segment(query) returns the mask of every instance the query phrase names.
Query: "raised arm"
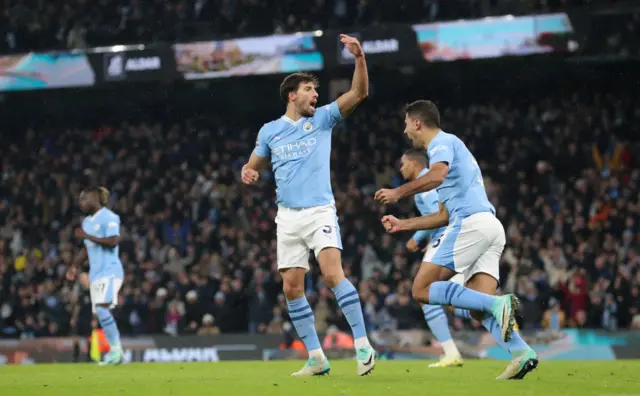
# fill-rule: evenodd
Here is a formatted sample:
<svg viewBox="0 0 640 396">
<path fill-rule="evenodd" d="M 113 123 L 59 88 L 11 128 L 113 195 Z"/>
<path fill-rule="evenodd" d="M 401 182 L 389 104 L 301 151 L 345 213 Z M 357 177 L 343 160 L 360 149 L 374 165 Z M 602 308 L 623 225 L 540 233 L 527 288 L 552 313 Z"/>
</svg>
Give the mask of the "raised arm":
<svg viewBox="0 0 640 396">
<path fill-rule="evenodd" d="M 355 58 L 355 69 L 350 90 L 342 95 L 337 100 L 338 108 L 342 117 L 346 117 L 352 113 L 358 105 L 359 105 L 368 97 L 369 80 L 365 56 L 359 41 L 355 38 L 342 34 L 341 41 Z"/>
</svg>

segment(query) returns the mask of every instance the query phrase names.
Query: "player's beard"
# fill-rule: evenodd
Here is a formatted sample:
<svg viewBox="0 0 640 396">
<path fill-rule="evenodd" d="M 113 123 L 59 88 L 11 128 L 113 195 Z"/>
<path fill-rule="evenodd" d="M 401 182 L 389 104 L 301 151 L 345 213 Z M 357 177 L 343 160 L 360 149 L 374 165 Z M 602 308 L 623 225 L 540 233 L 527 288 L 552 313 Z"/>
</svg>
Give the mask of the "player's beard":
<svg viewBox="0 0 640 396">
<path fill-rule="evenodd" d="M 311 117 L 314 115 L 315 109 L 309 104 L 300 109 L 299 112 L 301 116 L 306 117 Z"/>
<path fill-rule="evenodd" d="M 310 101 L 309 103 L 306 104 L 298 107 L 298 111 L 301 116 L 307 118 L 311 117 L 314 115 L 315 111 L 315 107 L 311 105 Z"/>
</svg>

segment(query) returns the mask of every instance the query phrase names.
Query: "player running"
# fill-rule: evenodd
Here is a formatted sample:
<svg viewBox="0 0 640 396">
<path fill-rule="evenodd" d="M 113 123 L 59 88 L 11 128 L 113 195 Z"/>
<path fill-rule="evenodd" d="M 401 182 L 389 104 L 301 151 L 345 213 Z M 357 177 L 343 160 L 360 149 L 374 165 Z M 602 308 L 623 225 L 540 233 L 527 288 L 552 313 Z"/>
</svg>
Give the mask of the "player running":
<svg viewBox="0 0 640 396">
<path fill-rule="evenodd" d="M 305 273 L 309 270 L 309 251 L 313 249 L 325 281 L 335 294 L 337 302 L 352 329 L 357 353 L 357 372 L 360 376 L 369 374 L 374 369 L 376 354 L 368 339 L 360 299 L 357 291 L 350 281 L 345 278 L 341 263 L 342 244 L 330 178 L 331 133 L 334 126 L 353 111 L 368 95 L 368 75 L 364 53 L 358 40 L 341 34 L 341 41 L 355 58 L 355 69 L 351 89 L 332 103 L 316 109 L 318 94 L 316 90 L 318 82 L 314 76 L 304 73 L 296 73 L 286 77 L 280 87 L 280 95 L 286 106 L 286 113 L 277 120 L 265 124 L 259 131 L 256 146 L 248 162 L 242 169 L 242 181 L 246 184 L 255 184 L 270 155 L 275 178 L 278 212 L 275 220 L 277 225 L 277 252 L 278 268 L 283 279 L 283 290 L 286 297 L 290 316 L 298 335 L 308 351 L 309 358 L 304 367 L 292 375 L 299 376 L 321 375 L 329 373 L 330 365 L 321 347 L 315 328 L 314 314 L 304 294 Z"/>
<path fill-rule="evenodd" d="M 110 191 L 103 187 L 96 187 L 85 190 L 80 194 L 79 203 L 81 210 L 88 215 L 82 222 L 82 227 L 76 230 L 75 237 L 84 240 L 85 246 L 75 258 L 67 273 L 68 280 L 75 280 L 77 273 L 77 267 L 83 264 L 88 258 L 89 268 L 88 283 L 86 274 L 80 274 L 80 280 L 85 286 L 89 286 L 93 312 L 97 316 L 110 347 L 110 351 L 105 355 L 100 365 L 116 365 L 122 363 L 123 355 L 119 331 L 115 320 L 110 311 L 118 304 L 118 293 L 123 282 L 124 274 L 123 268 L 118 255 L 119 251 L 120 217 L 106 207 Z"/>
<path fill-rule="evenodd" d="M 537 355 L 514 330 L 518 302 L 514 295 L 495 296 L 499 279 L 499 262 L 506 240 L 503 226 L 495 216 L 495 210 L 487 198 L 482 175 L 476 160 L 462 141 L 458 138 L 441 130 L 439 110 L 432 102 L 422 100 L 409 104 L 405 109 L 405 132 L 412 141 L 415 147 L 427 150 L 431 169 L 422 176 L 395 189 L 380 189 L 374 196 L 383 203 L 394 203 L 403 197 L 436 189 L 443 206 L 438 213 L 413 219 L 399 220 L 392 216 L 384 216 L 383 223 L 389 232 L 437 228 L 449 224 L 442 236 L 429 247 L 413 285 L 413 297 L 423 304 L 447 305 L 470 310 L 476 320 L 482 321 L 498 341 L 512 353 L 513 360 L 499 379 L 520 379 L 538 366 Z M 463 274 L 466 287 L 449 281 L 456 273 Z"/>
<path fill-rule="evenodd" d="M 453 367 L 459 367 L 463 365 L 463 360 L 450 333 L 447 315 L 441 306 L 437 305 L 421 304 L 425 319 L 431 331 L 442 346 L 444 354 L 440 361 L 429 365 L 430 368 Z M 401 157 L 401 173 L 404 179 L 411 181 L 422 176 L 428 172 L 426 157 L 423 150 L 417 149 L 410 149 Z M 415 203 L 420 213 L 424 216 L 439 212 L 438 193 L 434 190 L 428 192 L 420 193 L 414 196 Z M 427 230 L 417 230 L 406 246 L 410 252 L 417 252 L 423 242 L 436 241 L 442 236 L 446 227 Z M 463 277 L 458 273 L 451 281 L 455 281 Z"/>
</svg>

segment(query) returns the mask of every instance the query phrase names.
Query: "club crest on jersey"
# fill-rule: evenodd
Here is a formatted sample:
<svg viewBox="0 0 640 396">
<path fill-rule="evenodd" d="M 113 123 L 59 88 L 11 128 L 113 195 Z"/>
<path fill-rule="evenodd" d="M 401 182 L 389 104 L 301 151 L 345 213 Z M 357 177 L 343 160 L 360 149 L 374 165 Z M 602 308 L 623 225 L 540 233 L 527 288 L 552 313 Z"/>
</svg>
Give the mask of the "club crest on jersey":
<svg viewBox="0 0 640 396">
<path fill-rule="evenodd" d="M 311 131 L 313 127 L 311 123 L 311 122 L 306 121 L 303 125 L 303 129 L 306 133 L 307 132 Z"/>
<path fill-rule="evenodd" d="M 100 226 L 99 224 L 95 224 L 94 227 L 94 231 L 99 231 L 100 227 Z"/>
</svg>

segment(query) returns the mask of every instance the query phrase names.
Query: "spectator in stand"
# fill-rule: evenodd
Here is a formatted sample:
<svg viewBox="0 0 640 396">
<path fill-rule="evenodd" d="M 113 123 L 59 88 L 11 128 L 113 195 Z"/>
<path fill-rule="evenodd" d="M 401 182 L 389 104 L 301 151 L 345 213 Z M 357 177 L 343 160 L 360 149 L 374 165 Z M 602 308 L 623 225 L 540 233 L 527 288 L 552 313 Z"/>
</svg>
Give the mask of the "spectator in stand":
<svg viewBox="0 0 640 396">
<path fill-rule="evenodd" d="M 160 0 L 152 2 L 137 0 L 122 2 L 116 0 L 53 2 L 27 2 L 23 0 L 7 0 L 0 21 L 0 53 L 15 53 L 48 50 L 74 49 L 100 46 L 195 41 L 218 37 L 261 35 L 342 27 L 367 26 L 379 23 L 412 23 L 524 13 L 534 11 L 549 12 L 576 5 L 584 5 L 581 1 L 568 4 L 564 2 L 532 2 L 505 0 L 485 2 L 426 0 L 405 0 L 401 2 L 386 2 L 362 0 L 314 0 L 303 5 L 296 0 L 273 0 L 251 1 L 227 0 Z M 620 32 L 610 29 L 617 24 L 605 19 L 598 24 L 607 39 L 602 46 L 612 52 L 637 54 L 637 31 L 640 19 L 636 13 L 617 22 L 626 27 Z"/>
<path fill-rule="evenodd" d="M 213 325 L 215 321 L 213 315 L 209 314 L 205 314 L 202 319 L 202 327 L 199 328 L 197 332 L 198 335 L 216 335 L 220 334 L 220 329 Z"/>
<path fill-rule="evenodd" d="M 156 123 L 133 122 L 83 129 L 73 125 L 57 131 L 43 124 L 6 137 L 0 147 L 0 337 L 37 337 L 51 333 L 89 336 L 91 316 L 87 290 L 64 279 L 66 268 L 78 246 L 71 235 L 80 218 L 72 204 L 87 176 L 111 187 L 113 194 L 110 204 L 122 217 L 121 257 L 126 275 L 117 316 L 123 335 L 172 333 L 191 334 L 201 329 L 204 315 L 211 314 L 222 333 L 254 330 L 281 334 L 288 317 L 275 264 L 274 228 L 275 204 L 269 175 L 253 189 L 246 189 L 237 181 L 239 159 L 249 151 L 256 131 L 228 118 L 194 117 L 176 124 L 159 118 Z M 576 94 L 571 100 L 553 91 L 547 100 L 515 102 L 471 103 L 444 110 L 444 118 L 473 150 L 483 170 L 488 193 L 508 234 L 501 270 L 502 291 L 517 293 L 523 301 L 523 328 L 540 328 L 550 299 L 555 298 L 568 326 L 626 329 L 638 322 L 640 275 L 640 200 L 640 164 L 633 154 L 638 151 L 640 108 L 637 93 L 614 91 Z M 382 209 L 371 198 L 377 183 L 396 183 L 396 160 L 405 148 L 399 139 L 371 138 L 371 130 L 401 129 L 397 102 L 372 102 L 362 114 L 355 114 L 333 138 L 334 151 L 332 180 L 342 230 L 345 274 L 357 284 L 369 329 L 423 327 L 419 309 L 407 296 L 406 284 L 414 275 L 421 260 L 420 254 L 407 254 L 402 241 L 383 233 L 379 220 Z M 348 331 L 314 264 L 307 280 L 309 301 L 314 305 L 319 333 L 333 325 Z M 622 145 L 617 164 L 610 161 L 609 172 L 602 172 L 592 153 L 601 133 Z M 407 215 L 414 210 L 410 202 L 401 202 L 397 212 Z M 483 147 L 486 136 L 496 141 L 495 147 Z M 368 167 L 365 157 L 376 163 Z"/>
</svg>

